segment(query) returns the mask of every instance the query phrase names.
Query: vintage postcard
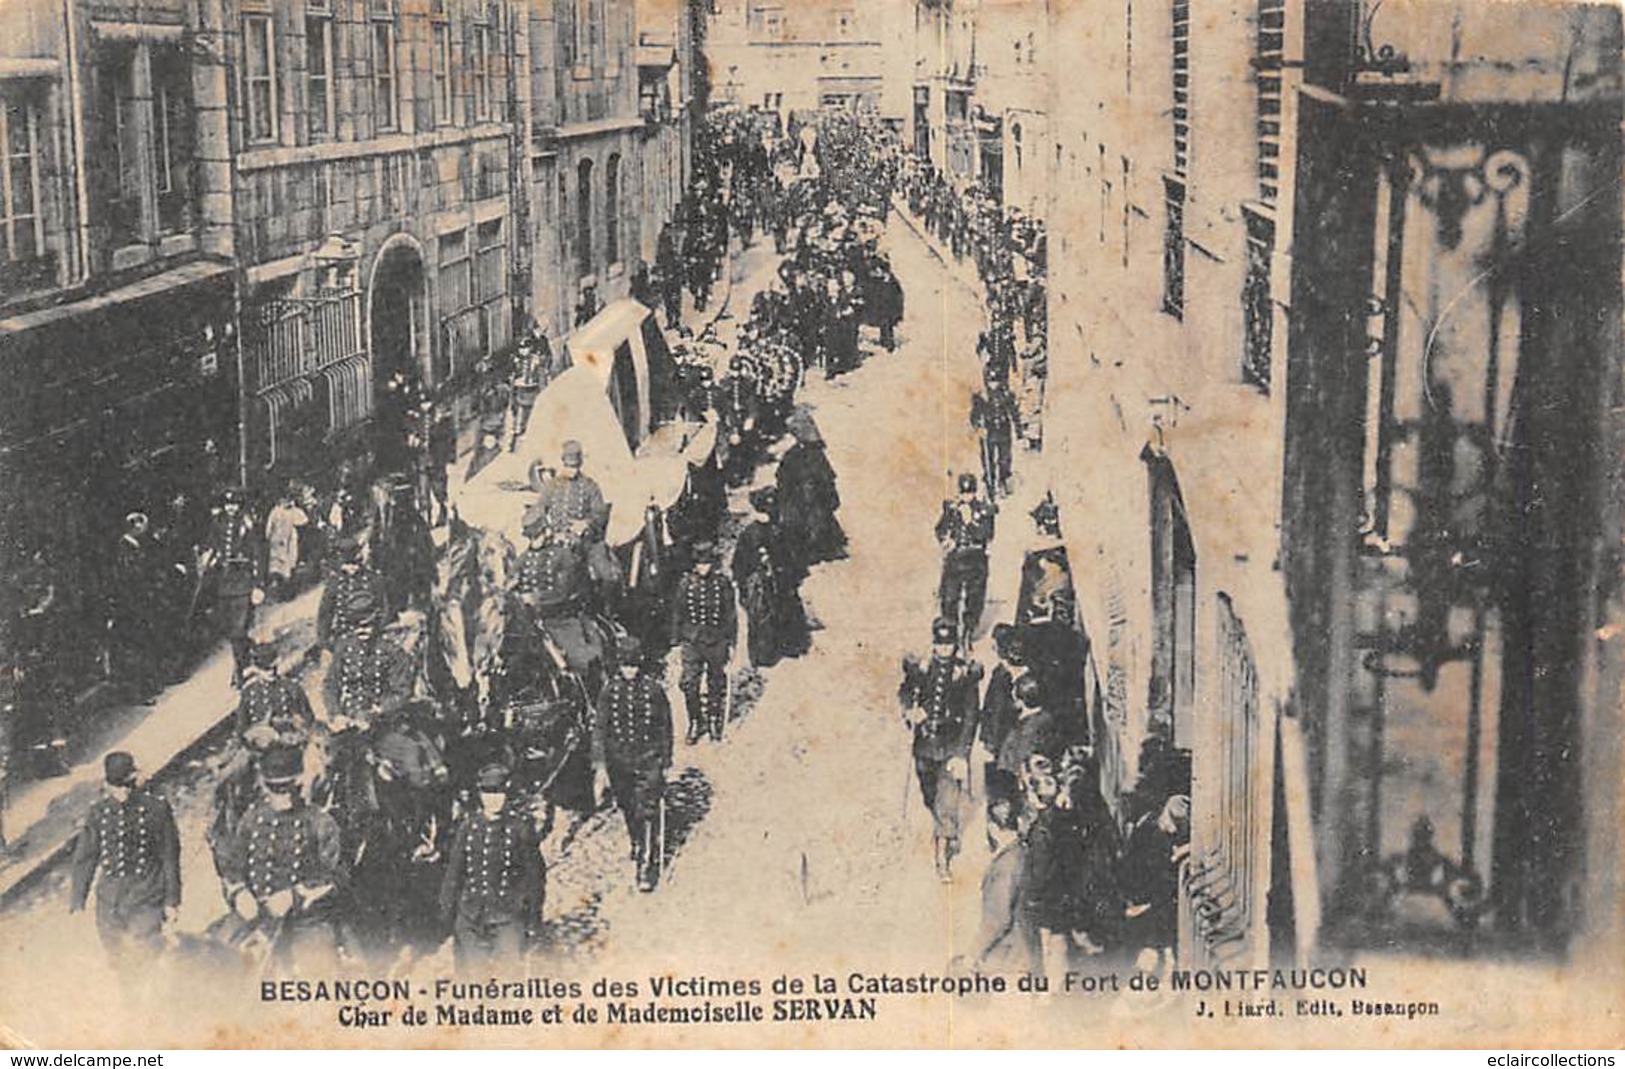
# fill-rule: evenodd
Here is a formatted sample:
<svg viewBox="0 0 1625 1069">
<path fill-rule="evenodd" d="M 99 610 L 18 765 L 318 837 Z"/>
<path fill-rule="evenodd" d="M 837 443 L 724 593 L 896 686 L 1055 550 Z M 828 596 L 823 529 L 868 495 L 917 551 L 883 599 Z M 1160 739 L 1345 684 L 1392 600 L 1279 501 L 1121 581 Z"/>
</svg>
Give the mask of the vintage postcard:
<svg viewBox="0 0 1625 1069">
<path fill-rule="evenodd" d="M 43 1048 L 338 1047 L 1614 1047 L 1624 1042 L 1622 386 L 1621 7 L 1550 0 L 0 0 L 0 1045 Z"/>
</svg>

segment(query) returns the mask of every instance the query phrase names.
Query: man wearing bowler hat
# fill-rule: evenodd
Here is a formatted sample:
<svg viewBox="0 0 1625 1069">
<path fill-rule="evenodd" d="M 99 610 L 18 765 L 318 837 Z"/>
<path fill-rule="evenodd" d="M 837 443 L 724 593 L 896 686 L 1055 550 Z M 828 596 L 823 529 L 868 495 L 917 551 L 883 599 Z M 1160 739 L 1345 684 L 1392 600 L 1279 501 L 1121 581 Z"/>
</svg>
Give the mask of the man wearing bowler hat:
<svg viewBox="0 0 1625 1069">
<path fill-rule="evenodd" d="M 640 891 L 653 891 L 660 875 L 663 829 L 660 817 L 666 773 L 672 762 L 673 730 L 671 710 L 662 684 L 643 673 L 641 643 L 630 635 L 621 641 L 618 671 L 605 685 L 595 706 L 591 743 L 597 794 L 601 797 L 606 786 L 612 791 L 626 821 Z"/>
<path fill-rule="evenodd" d="M 546 870 L 532 821 L 522 809 L 509 803 L 510 770 L 499 762 L 484 765 L 475 777 L 479 804 L 456 829 L 440 891 L 440 910 L 452 924 L 457 971 L 473 975 L 518 963 L 529 937 L 539 930 L 545 898 Z"/>
<path fill-rule="evenodd" d="M 156 954 L 162 946 L 162 930 L 181 904 L 179 835 L 169 802 L 139 784 L 137 764 L 129 752 L 113 750 L 103 759 L 107 795 L 94 804 L 76 841 L 72 864 L 70 912 L 83 910 L 93 881 L 97 879 L 96 921 L 98 934 L 116 969 L 125 974 L 142 966 L 141 958 Z"/>
</svg>

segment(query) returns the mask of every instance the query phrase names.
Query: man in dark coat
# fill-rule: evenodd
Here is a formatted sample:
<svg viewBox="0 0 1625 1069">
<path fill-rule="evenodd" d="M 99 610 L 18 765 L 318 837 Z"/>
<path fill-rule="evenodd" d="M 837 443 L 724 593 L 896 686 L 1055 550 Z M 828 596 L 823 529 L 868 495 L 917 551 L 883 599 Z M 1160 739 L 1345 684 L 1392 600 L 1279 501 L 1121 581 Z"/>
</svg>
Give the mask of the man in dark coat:
<svg viewBox="0 0 1625 1069">
<path fill-rule="evenodd" d="M 346 879 L 338 824 L 327 812 L 308 803 L 300 792 L 303 752 L 287 746 L 268 750 L 259 763 L 264 796 L 247 810 L 217 857 L 226 903 L 243 923 L 257 927 L 273 936 L 272 961 L 307 975 L 323 975 L 336 964 L 334 917 L 339 892 Z"/>
<path fill-rule="evenodd" d="M 954 626 L 947 620 L 937 620 L 932 627 L 932 657 L 923 665 L 912 657 L 905 659 L 899 696 L 906 722 L 913 731 L 913 758 L 922 800 L 934 818 L 934 859 L 939 880 L 951 882 L 951 865 L 960 848 L 963 797 L 969 780 L 969 756 L 977 724 L 977 700 L 982 671 L 980 664 L 959 656 Z"/>
<path fill-rule="evenodd" d="M 162 948 L 162 930 L 181 904 L 180 840 L 172 810 L 165 799 L 139 785 L 136 763 L 127 751 L 109 752 L 103 761 L 107 795 L 94 804 L 76 841 L 72 864 L 70 912 L 81 912 L 98 873 L 96 920 L 98 934 L 115 968 L 127 979 L 133 979 Z"/>
<path fill-rule="evenodd" d="M 150 536 L 148 516 L 135 511 L 126 517 L 124 530 L 115 547 L 108 622 L 114 677 L 128 687 L 139 701 L 147 702 L 162 685 L 159 653 L 154 640 L 161 636 L 155 625 L 157 615 L 155 608 L 160 583 L 158 548 Z"/>
<path fill-rule="evenodd" d="M 973 641 L 984 608 L 988 575 L 988 548 L 994 536 L 995 514 L 993 507 L 978 496 L 975 476 L 966 472 L 957 478 L 958 498 L 944 501 L 934 532 L 944 553 L 939 594 L 941 616 L 955 626 L 962 647 L 969 648 Z"/>
<path fill-rule="evenodd" d="M 243 489 L 234 487 L 227 489 L 213 523 L 205 558 L 205 567 L 212 570 L 216 587 L 216 623 L 230 640 L 234 661 L 233 682 L 239 681 L 246 662 L 254 610 L 264 597 L 262 582 L 265 564 L 260 527 L 246 508 Z"/>
<path fill-rule="evenodd" d="M 664 848 L 662 811 L 666 773 L 673 761 L 673 716 L 662 685 L 644 673 L 641 661 L 642 652 L 636 640 L 626 640 L 622 646 L 617 674 L 608 680 L 595 705 L 591 736 L 591 749 L 598 797 L 603 797 L 605 787 L 612 791 L 625 819 L 641 891 L 652 891 L 659 881 Z"/>
<path fill-rule="evenodd" d="M 546 868 L 530 817 L 509 800 L 509 771 L 504 765 L 493 763 L 482 768 L 477 775 L 478 806 L 456 828 L 439 894 L 441 912 L 452 925 L 456 968 L 463 975 L 486 976 L 520 964 L 528 938 L 540 929 L 545 898 Z"/>
<path fill-rule="evenodd" d="M 504 432 L 511 404 L 511 388 L 504 378 L 495 375 L 488 362 L 482 360 L 477 373 L 487 380 L 477 399 L 478 423 L 478 434 L 465 479 L 471 479 L 502 452 Z"/>
<path fill-rule="evenodd" d="M 1135 967 L 1152 973 L 1172 961 L 1178 934 L 1178 895 L 1179 871 L 1190 850 L 1190 796 L 1180 793 L 1169 797 L 1160 809 L 1143 817 L 1129 830 L 1120 867 L 1121 881 L 1126 903 L 1124 937 L 1129 948 L 1142 955 Z"/>
<path fill-rule="evenodd" d="M 1012 475 L 1012 450 L 1017 418 L 1015 399 L 1002 376 L 991 365 L 984 370 L 984 390 L 973 397 L 970 418 L 972 426 L 981 431 L 984 478 L 991 499 L 1008 496 L 1010 491 L 1009 483 Z"/>
<path fill-rule="evenodd" d="M 682 665 L 680 681 L 688 723 L 686 742 L 693 746 L 704 733 L 716 741 L 720 741 L 727 718 L 727 669 L 739 636 L 735 586 L 727 576 L 715 570 L 716 550 L 710 542 L 694 546 L 692 570 L 680 579 L 672 601 L 670 633 L 680 647 Z"/>
<path fill-rule="evenodd" d="M 335 566 L 328 575 L 318 609 L 317 624 L 317 645 L 331 652 L 339 639 L 361 627 L 381 627 L 388 614 L 388 600 L 383 578 L 366 563 L 362 543 L 352 536 L 340 536 L 334 547 Z"/>
<path fill-rule="evenodd" d="M 660 300 L 665 312 L 667 330 L 676 330 L 681 322 L 681 302 L 683 287 L 683 266 L 672 227 L 668 225 L 662 229 L 657 243 L 656 260 L 656 271 Z"/>
<path fill-rule="evenodd" d="M 253 728 L 262 725 L 275 732 L 280 740 L 302 746 L 313 725 L 314 715 L 303 687 L 297 681 L 281 676 L 277 669 L 277 647 L 270 643 L 260 643 L 251 648 L 234 719 L 239 738 L 245 735 Z"/>
</svg>

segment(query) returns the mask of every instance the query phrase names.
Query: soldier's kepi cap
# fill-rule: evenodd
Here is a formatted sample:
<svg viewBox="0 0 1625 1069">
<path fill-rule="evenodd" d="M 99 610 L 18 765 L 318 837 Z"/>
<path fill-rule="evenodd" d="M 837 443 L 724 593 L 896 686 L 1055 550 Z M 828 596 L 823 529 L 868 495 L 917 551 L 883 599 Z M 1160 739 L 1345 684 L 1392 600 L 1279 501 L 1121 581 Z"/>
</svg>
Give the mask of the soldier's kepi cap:
<svg viewBox="0 0 1625 1069">
<path fill-rule="evenodd" d="M 718 556 L 715 544 L 710 541 L 699 541 L 692 546 L 692 554 L 695 562 L 714 562 Z"/>
<path fill-rule="evenodd" d="M 958 476 L 957 484 L 959 493 L 974 493 L 977 488 L 977 480 L 975 475 L 970 473 L 965 473 Z"/>
<path fill-rule="evenodd" d="M 279 656 L 279 649 L 274 643 L 260 642 L 252 645 L 248 652 L 248 661 L 250 665 L 257 668 L 266 669 L 274 668 L 278 662 Z"/>
<path fill-rule="evenodd" d="M 953 623 L 944 619 L 937 619 L 932 626 L 932 640 L 934 645 L 953 645 L 957 639 L 957 631 Z"/>
<path fill-rule="evenodd" d="M 624 663 L 634 663 L 642 652 L 642 642 L 636 635 L 626 634 L 619 639 L 616 646 L 618 652 Z"/>
<path fill-rule="evenodd" d="M 109 786 L 125 787 L 133 784 L 136 773 L 136 763 L 132 755 L 125 751 L 111 751 L 104 758 L 104 779 Z"/>
<path fill-rule="evenodd" d="M 497 762 L 492 762 L 481 767 L 476 776 L 476 785 L 478 790 L 482 792 L 494 792 L 507 791 L 510 773 L 506 766 Z"/>
<path fill-rule="evenodd" d="M 271 788 L 292 786 L 303 773 L 303 749 L 286 745 L 273 747 L 265 751 L 260 760 L 260 775 L 266 786 Z"/>
</svg>

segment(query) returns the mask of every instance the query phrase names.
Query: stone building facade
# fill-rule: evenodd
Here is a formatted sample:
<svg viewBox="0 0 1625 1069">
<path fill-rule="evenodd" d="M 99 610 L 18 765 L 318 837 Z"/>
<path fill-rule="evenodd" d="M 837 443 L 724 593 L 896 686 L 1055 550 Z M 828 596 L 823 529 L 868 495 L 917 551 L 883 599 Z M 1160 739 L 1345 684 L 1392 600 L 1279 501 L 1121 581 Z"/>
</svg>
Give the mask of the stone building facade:
<svg viewBox="0 0 1625 1069">
<path fill-rule="evenodd" d="M 0 13 L 0 300 L 0 361 L 7 367 L 7 388 L 0 392 L 0 474 L 5 504 L 0 527 L 8 563 L 31 561 L 36 581 L 51 584 L 62 619 L 71 620 L 81 640 L 57 650 L 57 667 L 67 679 L 94 675 L 111 548 L 131 511 L 148 513 L 154 526 L 189 539 L 206 520 L 206 503 L 240 469 L 227 78 L 219 43 L 227 29 L 224 12 L 214 3 L 23 0 Z"/>
<path fill-rule="evenodd" d="M 1092 643 L 1103 788 L 1122 813 L 1160 753 L 1187 754 L 1194 770 L 1192 862 L 1183 877 L 1181 951 L 1187 963 L 1247 966 L 1385 946 L 1393 932 L 1460 949 L 1577 947 L 1607 920 L 1607 897 L 1583 862 L 1619 817 L 1617 781 L 1592 760 L 1619 700 L 1596 687 L 1618 657 L 1587 628 L 1617 605 L 1618 436 L 1620 292 L 1619 12 L 1581 5 L 1427 5 L 1249 0 L 1211 12 L 1181 0 L 1118 5 L 1050 4 L 1049 122 L 1052 157 L 1047 455 L 1075 461 L 1052 470 Z"/>
</svg>

